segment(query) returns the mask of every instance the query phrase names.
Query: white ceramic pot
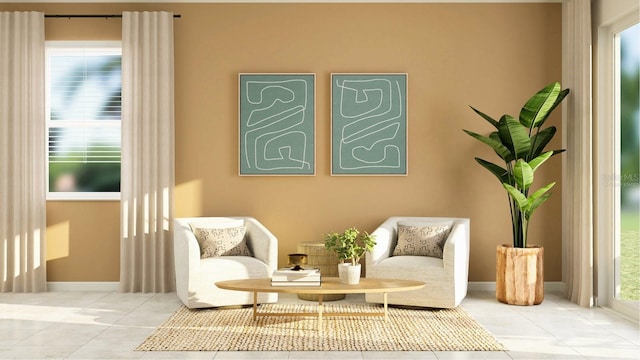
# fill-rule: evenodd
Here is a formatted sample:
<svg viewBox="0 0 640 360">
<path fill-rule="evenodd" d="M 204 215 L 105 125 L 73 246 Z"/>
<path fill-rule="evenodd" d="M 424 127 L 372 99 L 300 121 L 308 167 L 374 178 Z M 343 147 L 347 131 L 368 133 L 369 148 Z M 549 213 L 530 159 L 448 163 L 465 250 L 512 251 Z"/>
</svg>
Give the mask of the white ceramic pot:
<svg viewBox="0 0 640 360">
<path fill-rule="evenodd" d="M 354 265 L 350 263 L 339 263 L 338 266 L 338 272 L 341 283 L 351 285 L 359 283 L 361 271 L 361 264 L 356 264 Z"/>
</svg>

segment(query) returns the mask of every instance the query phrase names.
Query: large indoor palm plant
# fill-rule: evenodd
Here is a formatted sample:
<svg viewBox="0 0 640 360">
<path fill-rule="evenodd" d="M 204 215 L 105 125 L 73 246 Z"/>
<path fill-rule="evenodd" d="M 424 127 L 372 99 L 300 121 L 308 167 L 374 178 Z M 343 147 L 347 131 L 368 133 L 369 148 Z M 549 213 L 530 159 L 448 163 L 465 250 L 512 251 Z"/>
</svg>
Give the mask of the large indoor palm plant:
<svg viewBox="0 0 640 360">
<path fill-rule="evenodd" d="M 539 279 L 536 287 L 542 289 L 543 284 L 542 267 L 542 258 L 543 248 L 528 245 L 528 227 L 530 219 L 535 210 L 551 196 L 550 190 L 556 183 L 552 182 L 534 191 L 531 188 L 536 170 L 551 157 L 565 151 L 564 149 L 547 151 L 545 149 L 558 130 L 553 126 L 542 128 L 549 116 L 569 93 L 569 89 L 562 89 L 560 83 L 554 82 L 539 91 L 524 104 L 517 119 L 509 115 L 503 115 L 498 121 L 472 107 L 474 111 L 493 126 L 496 129 L 487 136 L 470 131 L 464 130 L 469 135 L 491 147 L 503 162 L 504 166 L 476 157 L 475 160 L 498 179 L 507 193 L 510 209 L 512 227 L 513 245 L 509 251 L 505 246 L 498 247 L 498 268 L 496 276 L 497 298 L 502 302 L 523 304 L 540 303 L 543 297 L 541 293 L 533 299 L 503 299 L 509 296 L 509 292 L 515 293 L 518 289 L 511 289 L 512 282 L 504 279 L 505 274 L 500 273 L 501 259 L 501 253 L 507 253 L 511 263 L 527 253 L 526 249 L 534 248 L 540 261 L 538 267 Z M 511 274 L 517 277 L 524 274 Z M 526 288 L 525 293 L 531 293 Z"/>
</svg>

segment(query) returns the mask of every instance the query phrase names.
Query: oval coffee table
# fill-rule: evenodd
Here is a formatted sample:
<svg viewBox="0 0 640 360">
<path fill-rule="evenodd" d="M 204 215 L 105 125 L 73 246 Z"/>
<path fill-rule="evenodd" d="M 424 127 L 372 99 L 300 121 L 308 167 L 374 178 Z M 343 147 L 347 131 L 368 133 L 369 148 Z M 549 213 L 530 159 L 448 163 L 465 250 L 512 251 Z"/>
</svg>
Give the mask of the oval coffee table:
<svg viewBox="0 0 640 360">
<path fill-rule="evenodd" d="M 231 280 L 216 282 L 215 285 L 221 289 L 239 291 L 253 292 L 253 321 L 259 316 L 313 316 L 318 318 L 318 331 L 322 329 L 323 316 L 383 316 L 388 321 L 388 312 L 387 293 L 420 289 L 426 285 L 424 282 L 418 281 L 390 279 L 379 279 L 361 278 L 359 284 L 349 285 L 340 283 L 338 277 L 327 277 L 322 279 L 320 286 L 271 286 L 271 278 Z M 257 312 L 257 297 L 259 292 L 318 294 L 317 312 L 274 313 L 270 312 Z M 383 293 L 384 312 L 370 313 L 344 312 L 337 312 L 323 313 L 323 301 L 322 296 L 328 294 L 347 294 L 350 293 Z"/>
</svg>

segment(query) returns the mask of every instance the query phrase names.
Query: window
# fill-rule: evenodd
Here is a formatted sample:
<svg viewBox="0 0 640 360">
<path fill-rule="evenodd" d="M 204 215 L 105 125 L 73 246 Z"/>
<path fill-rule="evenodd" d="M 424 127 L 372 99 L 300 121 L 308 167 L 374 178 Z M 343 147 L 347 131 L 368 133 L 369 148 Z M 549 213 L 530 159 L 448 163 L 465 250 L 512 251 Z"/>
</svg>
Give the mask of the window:
<svg viewBox="0 0 640 360">
<path fill-rule="evenodd" d="M 606 306 L 637 321 L 640 313 L 640 219 L 640 186 L 638 173 L 640 161 L 640 21 L 637 9 L 622 9 L 617 13 L 613 2 L 601 2 L 602 7 L 611 12 L 598 25 L 597 49 L 598 53 L 597 84 L 597 135 L 595 139 L 597 146 L 597 204 L 595 211 L 598 244 L 597 283 L 598 304 Z"/>
<path fill-rule="evenodd" d="M 615 199 L 616 205 L 614 216 L 616 220 L 615 253 L 620 255 L 614 257 L 615 265 L 615 299 L 625 301 L 640 301 L 640 188 L 639 184 L 640 144 L 640 22 L 635 25 L 628 27 L 616 34 L 615 39 L 615 63 L 614 67 L 615 87 L 614 119 L 618 130 L 615 155 L 616 173 L 619 177 L 615 191 Z"/>
<path fill-rule="evenodd" d="M 51 200 L 116 200 L 120 198 L 121 121 L 121 44 L 117 42 L 47 42 L 46 102 L 48 191 L 47 198 Z"/>
</svg>

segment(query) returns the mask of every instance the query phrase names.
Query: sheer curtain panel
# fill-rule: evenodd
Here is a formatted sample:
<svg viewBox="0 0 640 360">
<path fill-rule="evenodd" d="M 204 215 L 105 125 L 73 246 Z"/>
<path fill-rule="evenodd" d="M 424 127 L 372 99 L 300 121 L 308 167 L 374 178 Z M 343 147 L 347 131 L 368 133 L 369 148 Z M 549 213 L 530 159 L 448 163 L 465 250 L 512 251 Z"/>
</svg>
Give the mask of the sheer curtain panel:
<svg viewBox="0 0 640 360">
<path fill-rule="evenodd" d="M 122 116 L 121 213 L 121 257 L 120 290 L 124 292 L 169 292 L 175 289 L 172 243 L 174 169 L 174 105 L 173 14 L 166 12 L 123 12 L 122 81 Z"/>
<path fill-rule="evenodd" d="M 5 292 L 37 292 L 46 291 L 46 255 L 45 251 L 46 209 L 45 155 L 44 50 L 44 14 L 37 12 L 0 12 L 0 242 L 0 291 Z"/>
<path fill-rule="evenodd" d="M 593 253 L 593 177 L 592 115 L 591 108 L 592 104 L 591 77 L 592 73 L 591 52 L 591 21 L 590 0 L 565 0 L 562 5 L 563 27 L 562 47 L 563 51 L 563 86 L 572 90 L 563 109 L 563 142 L 567 151 L 563 159 L 564 184 L 563 199 L 563 280 L 565 284 L 567 296 L 571 301 L 581 306 L 588 307 L 593 305 L 594 284 Z"/>
</svg>

